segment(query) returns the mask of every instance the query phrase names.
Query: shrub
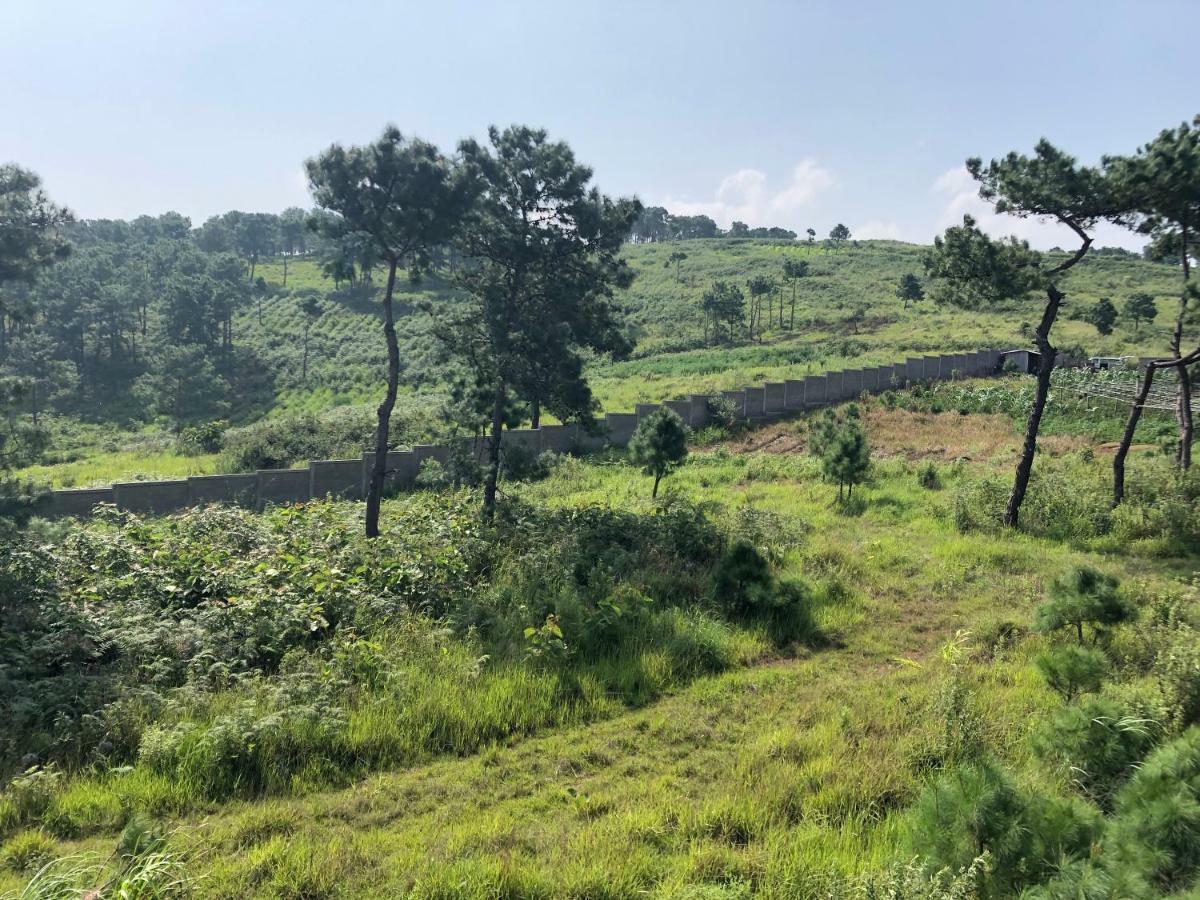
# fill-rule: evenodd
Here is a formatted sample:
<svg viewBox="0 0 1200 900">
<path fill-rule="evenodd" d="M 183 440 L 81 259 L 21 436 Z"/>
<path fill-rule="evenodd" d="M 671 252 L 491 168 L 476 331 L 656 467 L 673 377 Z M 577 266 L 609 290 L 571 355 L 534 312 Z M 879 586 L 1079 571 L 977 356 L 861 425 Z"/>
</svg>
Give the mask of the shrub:
<svg viewBox="0 0 1200 900">
<path fill-rule="evenodd" d="M 1075 645 L 1062 645 L 1054 647 L 1035 658 L 1035 666 L 1051 688 L 1070 701 L 1080 693 L 1097 691 L 1109 667 L 1108 658 L 1099 650 Z"/>
<path fill-rule="evenodd" d="M 990 869 L 983 878 L 982 896 L 1009 896 L 1050 876 L 1061 860 L 1084 857 L 1101 832 L 1100 814 L 1078 802 L 1026 794 L 1018 790 L 1009 777 L 990 762 L 962 765 L 940 776 L 921 796 L 907 822 L 906 837 L 910 851 L 924 859 L 927 873 L 964 870 L 986 852 Z"/>
<path fill-rule="evenodd" d="M 0 866 L 17 873 L 30 873 L 40 868 L 55 856 L 55 843 L 50 837 L 39 831 L 24 831 L 13 836 L 0 847 Z"/>
<path fill-rule="evenodd" d="M 775 580 L 769 563 L 754 546 L 740 539 L 724 554 L 714 569 L 712 577 L 712 594 L 720 605 L 735 615 L 742 616 L 766 609 L 773 604 L 775 597 Z"/>
<path fill-rule="evenodd" d="M 447 486 L 450 482 L 443 466 L 438 460 L 431 458 L 425 458 L 421 463 L 415 478 L 415 483 L 418 487 L 426 489 L 437 489 Z"/>
<path fill-rule="evenodd" d="M 656 498 L 660 480 L 687 461 L 688 450 L 687 446 L 689 431 L 680 416 L 671 409 L 662 408 L 639 422 L 628 448 L 629 458 L 633 464 L 641 467 L 645 473 L 654 477 L 652 498 Z"/>
<path fill-rule="evenodd" d="M 1037 608 L 1035 615 L 1034 630 L 1044 633 L 1070 627 L 1074 629 L 1079 643 L 1084 642 L 1084 625 L 1091 626 L 1094 640 L 1098 639 L 1104 627 L 1110 627 L 1136 618 L 1137 610 L 1131 602 L 1119 595 L 1117 579 L 1085 565 L 1075 569 L 1068 577 L 1057 579 L 1051 585 L 1048 600 Z"/>
<path fill-rule="evenodd" d="M 1113 700 L 1105 697 L 1089 697 L 1059 710 L 1033 735 L 1033 749 L 1041 758 L 1062 764 L 1069 771 L 1072 782 L 1085 796 L 1104 809 L 1110 809 L 1115 792 L 1134 772 L 1137 765 L 1154 744 L 1157 729 L 1154 723 L 1138 717 Z"/>
<path fill-rule="evenodd" d="M 930 490 L 939 490 L 943 487 L 941 476 L 938 468 L 933 462 L 929 462 L 918 470 L 918 482 L 921 487 Z"/>
<path fill-rule="evenodd" d="M 1200 872 L 1200 728 L 1194 727 L 1175 740 L 1155 750 L 1117 795 L 1111 836 L 1105 847 L 1111 850 L 1114 864 L 1136 868 L 1162 892 L 1169 894 L 1189 886 Z"/>
</svg>

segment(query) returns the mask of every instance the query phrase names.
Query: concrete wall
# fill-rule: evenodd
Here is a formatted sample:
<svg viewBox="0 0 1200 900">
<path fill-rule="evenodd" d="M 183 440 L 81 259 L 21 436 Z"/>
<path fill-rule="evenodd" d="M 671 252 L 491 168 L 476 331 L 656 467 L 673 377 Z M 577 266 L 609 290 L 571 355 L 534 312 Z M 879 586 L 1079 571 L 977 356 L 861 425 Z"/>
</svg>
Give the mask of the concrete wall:
<svg viewBox="0 0 1200 900">
<path fill-rule="evenodd" d="M 627 446 L 637 427 L 638 417 L 636 413 L 607 413 L 604 420 L 608 430 L 608 441 L 615 446 Z"/>
<path fill-rule="evenodd" d="M 54 517 L 90 515 L 95 504 L 112 503 L 122 510 L 157 515 L 204 503 L 233 503 L 261 509 L 264 505 L 307 501 L 311 498 L 359 498 L 365 495 L 375 454 L 364 453 L 362 459 L 316 460 L 301 470 L 263 470 L 253 474 L 198 476 L 184 480 L 120 483 L 108 488 L 54 491 L 45 514 Z M 835 372 L 721 392 L 733 405 L 736 418 L 755 419 L 852 400 L 866 392 L 880 392 L 910 384 L 960 377 L 975 377 L 999 372 L 1004 361 L 1013 358 L 1026 372 L 1036 367 L 1028 351 L 987 350 L 936 357 L 913 357 L 900 364 Z M 682 400 L 637 404 L 635 412 L 607 413 L 593 435 L 578 425 L 548 425 L 538 429 L 512 429 L 503 433 L 502 447 L 523 447 L 536 454 L 548 449 L 559 453 L 627 445 L 640 421 L 665 406 L 676 411 L 691 428 L 701 427 L 710 420 L 709 395 L 691 395 Z M 422 461 L 431 458 L 445 465 L 451 452 L 448 445 L 418 445 L 411 450 L 389 451 L 387 485 L 394 490 L 413 486 Z M 481 461 L 486 458 L 487 438 L 463 438 L 462 447 Z"/>
<path fill-rule="evenodd" d="M 309 470 L 310 483 L 309 494 L 311 498 L 319 499 L 330 497 L 337 499 L 356 499 L 364 496 L 363 481 L 363 467 L 361 459 L 310 461 Z"/>
<path fill-rule="evenodd" d="M 258 486 L 257 474 L 232 474 L 230 475 L 196 476 L 187 478 L 189 489 L 189 505 L 197 506 L 209 504 L 230 504 L 254 508 L 257 502 Z M 356 466 L 355 481 L 361 489 L 361 464 L 353 460 Z"/>
<path fill-rule="evenodd" d="M 685 425 L 691 425 L 691 401 L 690 400 L 673 400 L 665 401 L 663 406 L 675 412 L 681 419 Z"/>
<path fill-rule="evenodd" d="M 766 383 L 764 386 L 764 408 L 766 413 L 770 415 L 780 414 L 785 410 L 786 404 L 785 383 L 780 382 L 776 383 Z"/>
<path fill-rule="evenodd" d="M 260 509 L 268 505 L 305 502 L 310 499 L 310 474 L 308 470 L 295 469 L 285 470 L 261 470 L 257 471 L 258 481 L 258 505 Z"/>
<path fill-rule="evenodd" d="M 787 380 L 784 382 L 785 388 L 785 409 L 790 410 L 800 410 L 804 408 L 805 402 L 805 388 L 806 382 L 803 378 L 798 380 Z"/>
<path fill-rule="evenodd" d="M 828 389 L 827 376 L 808 376 L 805 380 L 804 394 L 805 400 L 805 408 L 812 408 L 827 403 Z"/>
<path fill-rule="evenodd" d="M 185 508 L 189 505 L 189 495 L 188 480 L 182 480 L 135 482 L 113 484 L 113 500 L 120 509 L 140 513 L 159 515 Z"/>
<path fill-rule="evenodd" d="M 543 452 L 550 451 L 557 453 L 567 453 L 574 449 L 578 441 L 578 425 L 542 425 L 541 430 L 541 447 Z"/>
<path fill-rule="evenodd" d="M 753 419 L 765 416 L 765 389 L 760 387 L 748 387 L 745 389 L 746 403 L 746 417 Z"/>
<path fill-rule="evenodd" d="M 746 414 L 746 393 L 744 389 L 743 391 L 726 391 L 722 392 L 722 396 L 733 404 L 735 416 L 739 418 L 745 418 Z"/>
<path fill-rule="evenodd" d="M 95 506 L 99 504 L 114 504 L 114 490 L 110 488 L 80 489 L 69 489 L 54 491 L 43 512 L 46 518 L 56 518 L 78 516 L 86 517 L 91 515 Z"/>
</svg>

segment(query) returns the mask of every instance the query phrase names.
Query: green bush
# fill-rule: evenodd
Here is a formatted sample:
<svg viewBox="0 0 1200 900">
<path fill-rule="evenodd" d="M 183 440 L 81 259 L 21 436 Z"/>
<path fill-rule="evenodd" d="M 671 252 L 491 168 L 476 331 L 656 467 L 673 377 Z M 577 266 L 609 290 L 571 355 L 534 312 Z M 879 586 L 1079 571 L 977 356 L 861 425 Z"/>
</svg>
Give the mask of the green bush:
<svg viewBox="0 0 1200 900">
<path fill-rule="evenodd" d="M 1036 609 L 1033 630 L 1044 633 L 1066 628 L 1074 629 L 1079 643 L 1083 643 L 1085 625 L 1091 628 L 1094 642 L 1104 633 L 1103 629 L 1134 620 L 1137 615 L 1137 607 L 1118 593 L 1118 583 L 1116 579 L 1091 567 L 1083 566 L 1072 571 L 1069 576 L 1057 579 L 1051 584 L 1048 600 Z"/>
<path fill-rule="evenodd" d="M 32 873 L 56 856 L 56 844 L 50 837 L 39 831 L 25 831 L 12 836 L 0 846 L 0 866 L 17 873 Z"/>
<path fill-rule="evenodd" d="M 942 479 L 938 468 L 933 462 L 929 462 L 918 470 L 918 484 L 922 487 L 929 490 L 938 490 L 942 488 Z"/>
<path fill-rule="evenodd" d="M 1192 728 L 1177 739 L 1155 750 L 1116 796 L 1115 817 L 1105 848 L 1107 859 L 1112 859 L 1112 867 L 1127 866 L 1138 871 L 1159 890 L 1167 895 L 1192 886 L 1200 872 L 1200 728 Z"/>
<path fill-rule="evenodd" d="M 1035 666 L 1050 687 L 1069 701 L 1079 694 L 1098 690 L 1109 669 L 1109 660 L 1100 650 L 1076 645 L 1058 645 L 1040 654 L 1035 659 Z"/>
<path fill-rule="evenodd" d="M 961 765 L 943 774 L 921 795 L 906 824 L 906 842 L 911 852 L 924 860 L 927 873 L 965 870 L 986 852 L 989 869 L 982 879 L 980 897 L 1011 896 L 1048 878 L 1064 860 L 1084 858 L 1102 831 L 1101 816 L 1083 803 L 1021 792 L 1006 774 L 990 763 Z"/>
<path fill-rule="evenodd" d="M 1113 700 L 1105 697 L 1088 697 L 1057 711 L 1034 733 L 1032 741 L 1035 752 L 1043 759 L 1062 765 L 1079 791 L 1103 809 L 1111 809 L 1114 793 L 1134 772 L 1148 751 L 1154 746 L 1159 729 L 1156 723 L 1141 718 Z"/>
</svg>

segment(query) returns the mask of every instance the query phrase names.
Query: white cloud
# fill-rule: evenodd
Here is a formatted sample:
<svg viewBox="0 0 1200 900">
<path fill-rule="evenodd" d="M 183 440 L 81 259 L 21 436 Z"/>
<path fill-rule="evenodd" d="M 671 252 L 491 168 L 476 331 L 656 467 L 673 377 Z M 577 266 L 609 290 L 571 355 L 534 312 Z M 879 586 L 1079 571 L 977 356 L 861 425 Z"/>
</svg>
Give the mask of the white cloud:
<svg viewBox="0 0 1200 900">
<path fill-rule="evenodd" d="M 935 233 L 940 233 L 949 226 L 960 224 L 964 214 L 972 216 L 984 232 L 995 237 L 1014 235 L 1029 242 L 1033 247 L 1044 250 L 1055 246 L 1072 250 L 1080 244 L 1077 235 L 1066 226 L 1053 220 L 1028 218 L 997 214 L 989 203 L 978 197 L 979 186 L 964 166 L 958 166 L 945 172 L 933 182 L 932 191 L 947 198 L 939 214 Z M 1095 246 L 1118 246 L 1138 251 L 1145 243 L 1145 238 L 1125 229 L 1106 223 L 1100 223 L 1091 231 Z"/>
<path fill-rule="evenodd" d="M 874 239 L 893 240 L 905 240 L 903 230 L 899 224 L 893 221 L 884 221 L 875 219 L 851 228 L 851 232 L 853 239 L 870 240 Z"/>
<path fill-rule="evenodd" d="M 678 215 L 707 215 L 726 229 L 735 219 L 753 227 L 782 225 L 801 232 L 808 224 L 802 221 L 800 214 L 818 195 L 834 186 L 837 182 L 830 171 L 811 159 L 805 159 L 795 166 L 787 183 L 777 190 L 771 190 L 766 173 L 752 168 L 741 169 L 721 179 L 712 201 L 687 201 L 669 197 L 661 202 L 671 213 Z"/>
</svg>

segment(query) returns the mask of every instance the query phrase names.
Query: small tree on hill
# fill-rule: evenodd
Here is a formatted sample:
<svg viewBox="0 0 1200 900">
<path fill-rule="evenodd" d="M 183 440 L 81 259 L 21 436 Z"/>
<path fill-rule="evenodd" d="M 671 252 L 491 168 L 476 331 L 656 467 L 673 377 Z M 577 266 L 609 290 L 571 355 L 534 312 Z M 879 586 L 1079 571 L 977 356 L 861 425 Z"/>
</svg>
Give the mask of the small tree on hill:
<svg viewBox="0 0 1200 900">
<path fill-rule="evenodd" d="M 843 224 L 839 223 L 830 231 L 829 238 L 831 244 L 835 252 L 839 251 L 843 243 L 850 239 L 851 235 L 850 229 Z"/>
<path fill-rule="evenodd" d="M 790 283 L 792 290 L 789 325 L 789 330 L 794 329 L 795 323 L 796 295 L 798 282 L 809 275 L 809 263 L 803 260 L 789 259 L 784 259 L 783 268 L 783 279 Z"/>
<path fill-rule="evenodd" d="M 310 338 L 311 327 L 323 313 L 323 308 L 320 298 L 312 294 L 308 294 L 302 300 L 300 306 L 301 312 L 304 318 L 303 333 L 303 347 L 302 382 L 307 384 L 307 374 L 309 358 Z"/>
<path fill-rule="evenodd" d="M 1094 326 L 1100 335 L 1108 335 L 1112 333 L 1117 317 L 1117 310 L 1113 303 L 1107 298 L 1101 298 L 1087 313 L 1086 317 L 1088 322 Z"/>
<path fill-rule="evenodd" d="M 852 498 L 853 487 L 865 480 L 870 468 L 870 448 L 857 406 L 852 404 L 847 409 L 845 415 L 840 417 L 832 410 L 828 410 L 810 426 L 809 450 L 812 455 L 819 459 L 826 477 L 838 481 L 838 502 Z"/>
<path fill-rule="evenodd" d="M 807 239 L 807 243 L 812 244 L 815 242 L 816 232 L 812 227 L 806 229 Z"/>
<path fill-rule="evenodd" d="M 400 366 L 399 346 L 395 326 L 393 300 L 398 274 L 403 267 L 414 280 L 430 267 L 432 249 L 448 242 L 455 234 L 474 198 L 474 182 L 450 164 L 435 146 L 421 140 L 405 138 L 395 126 L 388 126 L 378 141 L 366 146 L 343 147 L 336 143 L 319 156 L 305 162 L 310 190 L 317 205 L 331 214 L 316 218 L 327 238 L 342 246 L 351 237 L 360 238 L 370 255 L 363 260 L 382 261 L 389 273 L 382 301 L 383 327 L 388 359 L 386 394 L 377 411 L 375 455 L 368 487 L 365 523 L 367 537 L 377 537 L 380 506 L 387 469 L 390 421 L 397 397 Z"/>
<path fill-rule="evenodd" d="M 1120 595 L 1116 579 L 1091 567 L 1084 566 L 1076 569 L 1064 578 L 1056 579 L 1050 587 L 1048 599 L 1035 611 L 1034 630 L 1045 633 L 1065 628 L 1073 628 L 1081 645 L 1084 641 L 1084 627 L 1090 627 L 1093 634 L 1093 642 L 1099 638 L 1105 628 L 1133 620 L 1137 613 L 1136 607 Z"/>
<path fill-rule="evenodd" d="M 1069 702 L 1079 694 L 1098 690 L 1109 667 L 1107 657 L 1097 649 L 1072 645 L 1058 645 L 1034 658 L 1035 666 L 1049 686 Z"/>
<path fill-rule="evenodd" d="M 772 281 L 764 276 L 756 276 L 747 281 L 747 288 L 750 298 L 750 304 L 748 324 L 748 335 L 750 340 L 754 340 L 755 328 L 757 323 L 760 333 L 765 329 L 763 322 L 763 298 L 768 296 L 775 289 Z"/>
<path fill-rule="evenodd" d="M 905 310 L 909 307 L 910 303 L 914 303 L 924 299 L 925 293 L 920 279 L 914 273 L 907 273 L 902 277 L 896 290 L 896 297 L 902 300 Z"/>
<path fill-rule="evenodd" d="M 668 268 L 673 264 L 675 268 L 675 278 L 677 282 L 681 282 L 681 263 L 688 258 L 687 253 L 680 250 L 674 250 L 668 256 L 664 262 L 664 268 Z"/>
<path fill-rule="evenodd" d="M 688 450 L 687 444 L 688 430 L 678 414 L 667 408 L 661 408 L 640 422 L 630 442 L 628 450 L 631 462 L 643 468 L 645 473 L 654 477 L 652 498 L 656 498 L 661 479 L 672 472 L 686 461 Z"/>
<path fill-rule="evenodd" d="M 1040 426 L 1050 389 L 1050 381 L 1057 352 L 1049 337 L 1066 296 L 1060 286 L 1066 272 L 1084 259 L 1093 241 L 1089 232 L 1099 220 L 1116 218 L 1122 210 L 1122 202 L 1103 173 L 1096 169 L 1078 166 L 1076 160 L 1042 139 L 1031 157 L 1013 152 L 985 165 L 979 157 L 967 160 L 967 170 L 980 184 L 980 198 L 993 203 L 996 211 L 1024 218 L 1054 220 L 1070 229 L 1079 239 L 1079 248 L 1055 265 L 1044 269 L 1042 256 L 1018 240 L 994 241 L 982 232 L 970 216 L 935 239 L 934 249 L 925 256 L 926 273 L 935 280 L 940 300 L 973 309 L 1045 291 L 1046 300 L 1034 336 L 1040 359 L 1035 394 L 1026 425 L 1025 435 L 1003 521 L 1016 528 L 1032 470 Z"/>
<path fill-rule="evenodd" d="M 1139 292 L 1130 296 L 1125 302 L 1123 312 L 1125 317 L 1133 323 L 1135 334 L 1140 333 L 1141 322 L 1152 322 L 1157 315 L 1157 308 L 1154 297 L 1150 294 L 1143 292 Z"/>
</svg>

